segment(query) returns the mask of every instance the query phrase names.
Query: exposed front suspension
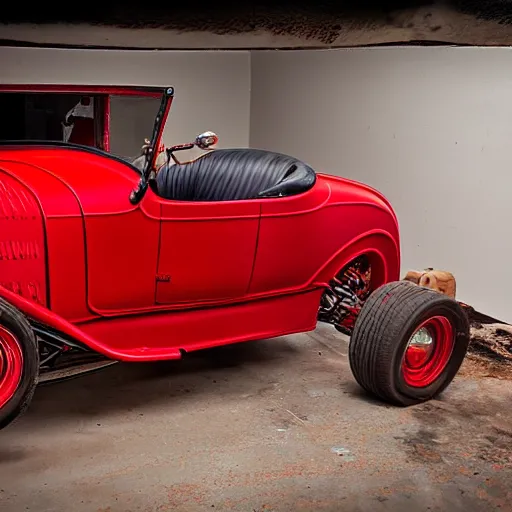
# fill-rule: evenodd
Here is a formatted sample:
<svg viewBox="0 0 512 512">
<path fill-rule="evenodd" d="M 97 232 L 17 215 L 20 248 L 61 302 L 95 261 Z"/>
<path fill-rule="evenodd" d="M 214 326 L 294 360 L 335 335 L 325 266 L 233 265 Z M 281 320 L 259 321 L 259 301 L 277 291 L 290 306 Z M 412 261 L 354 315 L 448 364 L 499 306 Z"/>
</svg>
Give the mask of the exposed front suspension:
<svg viewBox="0 0 512 512">
<path fill-rule="evenodd" d="M 333 324 L 337 330 L 347 335 L 351 335 L 357 318 L 364 304 L 371 292 L 371 265 L 367 256 L 361 255 L 345 267 L 330 281 L 329 286 L 324 293 L 321 300 L 318 317 L 319 321 Z"/>
</svg>

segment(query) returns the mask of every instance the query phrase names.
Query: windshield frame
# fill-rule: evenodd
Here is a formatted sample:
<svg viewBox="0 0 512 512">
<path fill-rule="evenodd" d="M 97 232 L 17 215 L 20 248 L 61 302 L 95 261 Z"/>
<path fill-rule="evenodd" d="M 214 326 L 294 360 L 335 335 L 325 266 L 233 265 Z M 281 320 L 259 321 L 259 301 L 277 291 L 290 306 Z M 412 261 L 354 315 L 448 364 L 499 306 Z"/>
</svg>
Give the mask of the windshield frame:
<svg viewBox="0 0 512 512">
<path fill-rule="evenodd" d="M 0 93 L 67 94 L 88 95 L 92 95 L 99 99 L 103 99 L 102 109 L 102 129 L 100 147 L 96 148 L 110 153 L 110 130 L 111 126 L 110 105 L 112 96 L 128 96 L 162 98 L 169 87 L 125 85 L 91 85 L 69 84 L 21 84 L 0 84 Z M 160 133 L 158 139 L 158 143 L 160 143 L 162 133 Z M 163 132 L 165 121 L 161 127 L 161 132 Z"/>
</svg>

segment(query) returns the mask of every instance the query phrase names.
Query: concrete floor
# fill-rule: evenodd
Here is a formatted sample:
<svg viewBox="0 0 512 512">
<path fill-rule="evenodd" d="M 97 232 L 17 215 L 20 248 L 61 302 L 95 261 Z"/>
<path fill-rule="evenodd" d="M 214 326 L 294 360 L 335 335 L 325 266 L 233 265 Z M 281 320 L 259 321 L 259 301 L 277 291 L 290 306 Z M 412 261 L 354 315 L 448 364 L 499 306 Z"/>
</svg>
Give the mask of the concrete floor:
<svg viewBox="0 0 512 512">
<path fill-rule="evenodd" d="M 0 511 L 97 511 L 95 512 L 228 510 L 250 512 L 295 511 L 416 511 L 512 511 L 512 381 L 458 377 L 442 398 L 407 410 L 386 406 L 364 396 L 354 382 L 348 365 L 346 340 L 325 325 L 313 333 L 230 346 L 188 356 L 184 361 L 160 364 L 115 365 L 99 373 L 40 388 L 28 413 L 17 423 L 0 433 Z"/>
</svg>

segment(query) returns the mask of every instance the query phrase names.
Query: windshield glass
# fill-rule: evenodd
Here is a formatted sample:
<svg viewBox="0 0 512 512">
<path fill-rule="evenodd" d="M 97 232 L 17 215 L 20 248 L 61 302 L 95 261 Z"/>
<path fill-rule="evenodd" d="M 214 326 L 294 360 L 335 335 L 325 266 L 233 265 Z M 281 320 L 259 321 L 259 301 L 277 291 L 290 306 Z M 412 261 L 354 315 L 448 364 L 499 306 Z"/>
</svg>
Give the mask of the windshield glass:
<svg viewBox="0 0 512 512">
<path fill-rule="evenodd" d="M 113 155 L 124 158 L 134 158 L 141 154 L 141 149 L 144 144 L 144 139 L 150 139 L 152 134 L 156 115 L 160 105 L 161 99 L 147 96 L 120 96 L 112 95 L 110 98 L 110 151 Z"/>
<path fill-rule="evenodd" d="M 18 86 L 0 85 L 0 106 L 7 122 L 0 125 L 0 142 L 27 140 L 27 141 L 64 142 L 97 148 L 108 152 L 125 160 L 131 161 L 140 155 L 146 139 L 150 139 L 153 132 L 155 119 L 161 103 L 161 95 L 156 91 L 151 92 L 127 90 L 120 93 L 109 94 L 108 88 L 90 89 L 70 86 L 69 90 L 57 91 L 51 89 L 45 90 L 30 90 L 28 86 Z"/>
</svg>

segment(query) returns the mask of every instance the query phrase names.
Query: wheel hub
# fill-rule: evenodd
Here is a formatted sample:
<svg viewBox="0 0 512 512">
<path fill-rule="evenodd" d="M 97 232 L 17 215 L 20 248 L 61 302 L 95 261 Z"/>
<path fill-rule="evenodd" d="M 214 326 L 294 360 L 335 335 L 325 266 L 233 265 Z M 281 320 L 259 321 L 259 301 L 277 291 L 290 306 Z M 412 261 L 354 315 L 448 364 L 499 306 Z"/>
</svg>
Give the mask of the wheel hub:
<svg viewBox="0 0 512 512">
<path fill-rule="evenodd" d="M 16 391 L 21 381 L 23 365 L 23 356 L 20 345 L 14 335 L 4 327 L 0 326 L 0 408 L 4 406 L 12 397 Z"/>
<path fill-rule="evenodd" d="M 434 340 L 431 334 L 427 328 L 423 327 L 414 333 L 407 344 L 406 354 L 406 362 L 409 367 L 414 368 L 418 368 L 424 365 L 430 357 L 434 349 Z"/>
<path fill-rule="evenodd" d="M 407 385 L 418 388 L 430 386 L 441 374 L 449 362 L 452 352 L 454 344 L 454 331 L 451 323 L 448 318 L 441 316 L 435 316 L 422 323 L 409 339 L 404 356 L 402 366 L 402 371 L 403 377 Z"/>
</svg>

